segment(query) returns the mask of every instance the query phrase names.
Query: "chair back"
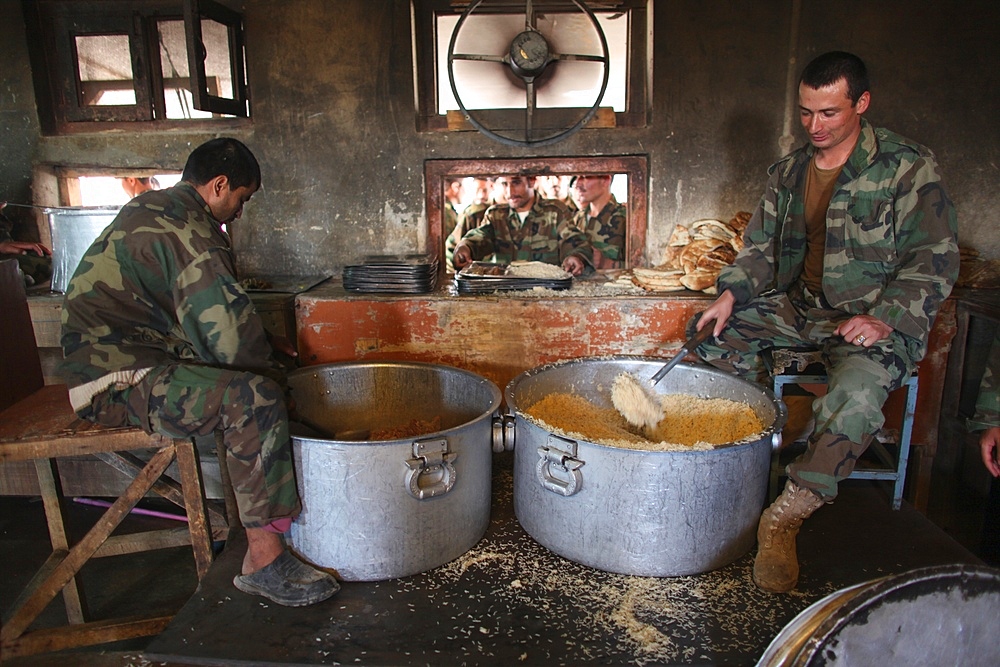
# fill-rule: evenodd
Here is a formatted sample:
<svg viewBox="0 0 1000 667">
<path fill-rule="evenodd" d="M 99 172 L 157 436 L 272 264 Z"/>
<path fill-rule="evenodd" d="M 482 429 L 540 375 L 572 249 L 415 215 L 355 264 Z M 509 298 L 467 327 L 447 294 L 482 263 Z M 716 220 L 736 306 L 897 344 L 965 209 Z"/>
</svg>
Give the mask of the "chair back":
<svg viewBox="0 0 1000 667">
<path fill-rule="evenodd" d="M 41 388 L 45 385 L 22 276 L 16 259 L 0 260 L 0 410 L 4 409 Z"/>
</svg>

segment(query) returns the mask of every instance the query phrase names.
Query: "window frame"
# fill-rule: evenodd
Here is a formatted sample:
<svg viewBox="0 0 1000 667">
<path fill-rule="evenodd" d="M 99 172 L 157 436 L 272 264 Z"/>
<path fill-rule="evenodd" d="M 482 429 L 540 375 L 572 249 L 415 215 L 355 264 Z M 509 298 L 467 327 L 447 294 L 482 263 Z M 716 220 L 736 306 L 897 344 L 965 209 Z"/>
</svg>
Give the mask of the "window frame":
<svg viewBox="0 0 1000 667">
<path fill-rule="evenodd" d="M 82 3 L 69 0 L 22 0 L 23 4 L 40 123 L 43 133 L 56 135 L 109 130 L 178 129 L 210 129 L 223 131 L 245 126 L 250 120 L 249 86 L 246 81 L 246 46 L 242 15 L 211 0 L 104 0 Z M 81 98 L 84 82 L 80 81 L 75 37 L 96 34 L 128 35 L 136 103 L 132 105 L 86 105 Z M 163 20 L 184 21 L 193 107 L 214 114 L 232 114 L 224 117 L 181 119 L 166 117 L 164 81 L 155 24 Z M 221 22 L 227 27 L 234 99 L 219 98 L 210 93 L 204 59 L 196 58 L 192 44 L 201 44 L 200 23 L 195 16 Z"/>
<path fill-rule="evenodd" d="M 475 127 L 463 118 L 460 111 L 452 111 L 445 114 L 437 114 L 437 86 L 450 84 L 437 80 L 437 49 L 448 48 L 448 43 L 438 44 L 439 37 L 436 32 L 437 16 L 444 13 L 460 15 L 470 3 L 462 0 L 411 0 L 411 21 L 413 45 L 415 100 L 418 132 L 474 131 Z M 586 0 L 588 6 L 594 13 L 616 10 L 629 12 L 629 41 L 626 68 L 626 111 L 617 113 L 609 107 L 602 107 L 584 129 L 620 127 L 643 127 L 648 124 L 651 107 L 650 75 L 651 67 L 651 32 L 648 27 L 652 16 L 652 0 Z M 510 114 L 510 110 L 476 110 L 499 115 Z M 541 11 L 545 4 L 544 0 L 535 0 L 535 11 Z M 572 3 L 555 1 L 550 4 L 575 8 Z M 512 11 L 520 8 L 524 5 L 512 2 Z"/>
<path fill-rule="evenodd" d="M 625 240 L 625 269 L 643 266 L 648 222 L 648 155 L 627 155 L 623 156 L 577 156 L 546 158 L 522 158 L 442 159 L 426 160 L 424 164 L 425 204 L 427 219 L 427 252 L 436 254 L 440 259 L 440 271 L 445 271 L 445 239 L 452 230 L 444 230 L 444 183 L 446 178 L 467 177 L 486 177 L 504 174 L 528 173 L 536 175 L 626 174 L 628 179 L 627 220 L 627 232 Z"/>
</svg>

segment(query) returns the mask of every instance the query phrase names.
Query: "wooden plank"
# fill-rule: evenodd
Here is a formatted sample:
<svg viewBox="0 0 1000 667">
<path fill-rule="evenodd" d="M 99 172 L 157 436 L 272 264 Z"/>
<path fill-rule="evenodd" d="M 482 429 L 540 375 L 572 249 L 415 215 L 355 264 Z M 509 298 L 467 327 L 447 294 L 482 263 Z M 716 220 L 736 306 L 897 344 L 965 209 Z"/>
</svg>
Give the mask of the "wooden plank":
<svg viewBox="0 0 1000 667">
<path fill-rule="evenodd" d="M 145 466 L 145 461 L 129 452 L 111 452 L 94 454 L 97 458 L 114 468 L 130 479 Z M 185 508 L 185 496 L 182 485 L 166 474 L 153 484 L 152 491 L 181 508 Z M 207 510 L 213 525 L 222 525 L 226 523 L 225 517 L 210 506 Z M 204 487 L 203 476 L 199 475 L 199 479 Z M 202 488 L 200 497 L 204 497 L 204 489 Z M 178 458 L 178 467 L 182 459 Z"/>
<path fill-rule="evenodd" d="M 46 516 L 50 541 L 54 552 L 68 552 L 69 545 L 62 505 L 63 499 L 58 480 L 58 475 L 55 460 L 39 459 L 34 462 Z M 82 588 L 74 576 L 62 589 L 67 618 L 70 623 L 83 623 L 86 619 L 86 610 Z"/>
<path fill-rule="evenodd" d="M 192 441 L 178 439 L 173 442 L 181 477 L 185 508 L 187 512 L 191 545 L 194 555 L 199 581 L 205 576 L 212 562 L 211 540 L 208 516 L 204 502 L 204 496 L 197 451 Z"/>
<path fill-rule="evenodd" d="M 111 536 L 99 547 L 92 557 L 96 558 L 103 557 L 121 555 L 159 549 L 191 545 L 190 533 L 187 527 L 170 528 Z"/>
<path fill-rule="evenodd" d="M 36 630 L 23 634 L 18 637 L 2 643 L 3 655 L 5 660 L 18 657 L 68 649 L 72 648 L 159 634 L 168 626 L 174 616 L 159 616 L 150 618 L 130 617 L 91 622 L 69 627 L 51 628 Z M 70 660 L 64 664 L 71 664 Z"/>
</svg>

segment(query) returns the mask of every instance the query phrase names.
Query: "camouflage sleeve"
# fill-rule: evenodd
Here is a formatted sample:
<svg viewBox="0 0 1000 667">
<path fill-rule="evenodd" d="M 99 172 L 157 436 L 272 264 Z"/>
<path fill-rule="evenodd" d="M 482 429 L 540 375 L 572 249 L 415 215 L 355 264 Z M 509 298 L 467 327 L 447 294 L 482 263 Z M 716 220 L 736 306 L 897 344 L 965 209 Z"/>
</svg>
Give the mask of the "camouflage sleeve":
<svg viewBox="0 0 1000 667">
<path fill-rule="evenodd" d="M 461 242 L 465 243 L 471 250 L 473 259 L 478 261 L 496 252 L 496 225 L 506 225 L 506 218 L 501 213 L 507 211 L 506 207 L 490 207 L 485 214 L 484 220 L 481 226 L 469 230 L 461 237 Z"/>
<path fill-rule="evenodd" d="M 560 263 L 570 256 L 579 256 L 586 266 L 593 266 L 593 251 L 587 234 L 572 224 L 572 217 L 567 213 L 559 223 L 559 253 Z"/>
<path fill-rule="evenodd" d="M 744 232 L 745 247 L 740 251 L 732 264 L 723 268 L 717 280 L 717 288 L 720 294 L 728 288 L 734 296 L 737 304 L 743 304 L 761 293 L 775 282 L 775 262 L 774 249 L 777 236 L 778 194 L 776 170 L 771 175 L 764 193 Z"/>
<path fill-rule="evenodd" d="M 949 294 L 957 278 L 959 266 L 956 211 L 943 186 L 935 161 L 929 156 L 920 156 L 905 172 L 897 182 L 893 212 L 898 261 L 896 272 L 868 312 L 901 333 L 919 340 L 925 339 L 932 326 L 940 305 Z"/>
<path fill-rule="evenodd" d="M 967 421 L 969 430 L 975 431 L 1000 426 L 1000 329 L 998 329 L 991 347 L 977 397 L 975 415 Z"/>
</svg>

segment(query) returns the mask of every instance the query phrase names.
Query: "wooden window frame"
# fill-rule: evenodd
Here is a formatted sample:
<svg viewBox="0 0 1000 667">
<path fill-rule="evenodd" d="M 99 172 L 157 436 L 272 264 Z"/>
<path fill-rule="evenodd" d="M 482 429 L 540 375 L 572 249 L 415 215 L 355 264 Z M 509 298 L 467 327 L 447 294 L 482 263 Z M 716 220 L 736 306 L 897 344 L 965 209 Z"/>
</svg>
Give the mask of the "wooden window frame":
<svg viewBox="0 0 1000 667">
<path fill-rule="evenodd" d="M 250 118 L 250 102 L 245 70 L 246 46 L 242 15 L 211 0 L 101 0 L 85 3 L 68 0 L 22 0 L 27 31 L 40 124 L 44 134 L 67 134 L 108 130 L 132 130 L 209 129 L 223 131 L 245 127 Z M 133 79 L 125 84 L 134 86 L 136 99 L 135 105 L 87 105 L 83 97 L 101 84 L 81 82 L 76 51 L 76 36 L 101 34 L 128 35 Z M 164 20 L 184 21 L 193 107 L 214 114 L 230 114 L 226 117 L 175 119 L 166 117 L 165 88 L 172 80 L 164 80 L 155 23 Z M 233 78 L 233 99 L 217 97 L 212 88 L 213 78 L 206 75 L 199 17 L 221 23 L 227 27 L 231 71 Z"/>
<path fill-rule="evenodd" d="M 461 14 L 470 3 L 459 0 L 410 0 L 413 30 L 414 75 L 417 119 L 417 130 L 423 132 L 458 131 L 475 131 L 471 123 L 461 121 L 461 112 L 437 114 L 437 86 L 449 84 L 437 80 L 436 51 L 440 48 L 447 49 L 447 44 L 439 45 L 436 30 L 436 17 L 442 14 Z M 593 11 L 605 11 L 612 9 L 629 12 L 629 49 L 627 66 L 626 109 L 624 113 L 602 108 L 587 128 L 642 127 L 648 125 L 651 107 L 651 33 L 649 26 L 652 19 L 652 0 L 588 0 L 587 4 Z M 501 115 L 511 112 L 505 110 L 476 110 Z M 511 9 L 523 8 L 523 4 L 511 1 Z M 535 0 L 536 12 L 544 2 Z M 561 2 L 571 8 L 573 3 Z"/>
<path fill-rule="evenodd" d="M 444 183 L 446 178 L 469 177 L 486 177 L 522 173 L 537 175 L 625 174 L 628 178 L 627 221 L 624 269 L 643 266 L 647 229 L 648 199 L 648 157 L 644 155 L 624 156 L 587 156 L 544 158 L 450 159 L 428 160 L 423 163 L 426 193 L 426 212 L 428 224 L 427 252 L 437 254 L 444 271 L 444 242 L 451 230 L 444 230 Z"/>
</svg>

